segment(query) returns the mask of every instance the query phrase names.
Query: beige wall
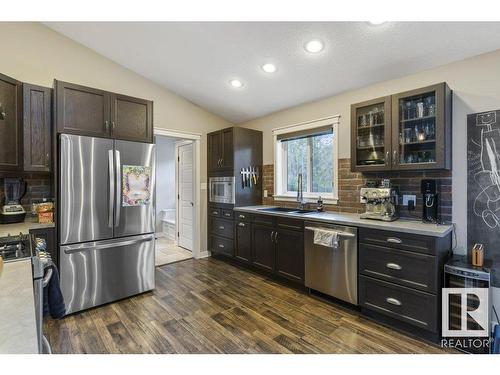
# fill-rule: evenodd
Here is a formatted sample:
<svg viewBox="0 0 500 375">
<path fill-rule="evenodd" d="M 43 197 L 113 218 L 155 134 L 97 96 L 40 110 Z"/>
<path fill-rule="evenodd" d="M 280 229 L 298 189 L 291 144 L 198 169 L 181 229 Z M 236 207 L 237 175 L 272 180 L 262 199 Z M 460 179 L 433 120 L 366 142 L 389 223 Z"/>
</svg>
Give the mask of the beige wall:
<svg viewBox="0 0 500 375">
<path fill-rule="evenodd" d="M 272 128 L 338 114 L 342 116 L 339 127 L 339 158 L 350 157 L 350 105 L 361 101 L 412 89 L 436 83 L 446 81 L 454 92 L 453 99 L 453 220 L 457 226 L 458 250 L 465 253 L 467 224 L 466 209 L 467 188 L 466 179 L 466 114 L 500 108 L 500 50 L 402 78 L 379 83 L 363 88 L 350 91 L 318 101 L 300 105 L 248 122 L 238 125 L 264 131 L 264 164 L 273 164 Z"/>
<path fill-rule="evenodd" d="M 182 98 L 122 66 L 121 66 L 39 23 L 10 23 L 0 22 L 0 46 L 2 46 L 2 55 L 0 59 L 0 72 L 24 82 L 51 87 L 55 78 L 62 80 L 147 99 L 154 101 L 154 126 L 202 134 L 201 150 L 202 156 L 201 181 L 206 182 L 206 133 L 211 131 L 230 126 L 230 123 Z M 206 194 L 202 190 L 202 250 L 206 250 Z"/>
</svg>

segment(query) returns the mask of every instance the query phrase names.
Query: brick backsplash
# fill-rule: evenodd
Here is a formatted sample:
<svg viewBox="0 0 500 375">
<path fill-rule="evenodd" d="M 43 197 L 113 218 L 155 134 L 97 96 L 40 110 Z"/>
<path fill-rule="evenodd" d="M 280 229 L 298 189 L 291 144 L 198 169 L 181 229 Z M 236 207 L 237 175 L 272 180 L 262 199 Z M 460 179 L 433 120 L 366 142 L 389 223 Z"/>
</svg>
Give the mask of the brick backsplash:
<svg viewBox="0 0 500 375">
<path fill-rule="evenodd" d="M 325 205 L 325 210 L 329 211 L 340 212 L 359 213 L 364 212 L 364 204 L 359 202 L 359 189 L 364 186 L 367 180 L 389 178 L 394 186 L 399 187 L 400 197 L 399 213 L 401 217 L 420 219 L 422 215 L 422 210 L 423 204 L 420 192 L 420 181 L 425 178 L 429 178 L 439 180 L 440 184 L 439 200 L 440 214 L 442 220 L 447 221 L 451 221 L 452 213 L 452 171 L 417 171 L 371 172 L 367 173 L 351 172 L 350 167 L 350 158 L 339 159 L 339 166 L 338 170 L 339 176 L 339 190 L 338 194 L 339 198 L 337 205 Z M 297 203 L 293 202 L 276 201 L 272 198 L 274 187 L 274 165 L 263 165 L 263 189 L 268 191 L 269 198 L 263 198 L 263 204 L 296 207 Z M 403 194 L 417 195 L 416 210 L 412 212 L 407 210 L 406 206 L 401 206 Z M 314 208 L 315 204 L 307 204 L 308 208 Z"/>
<path fill-rule="evenodd" d="M 26 193 L 21 202 L 21 203 L 28 212 L 31 208 L 31 204 L 41 202 L 45 198 L 51 199 L 52 197 L 51 179 L 49 175 L 43 174 L 37 174 L 35 173 L 31 174 L 23 173 L 22 178 L 27 184 L 27 189 Z M 0 204 L 4 205 L 4 177 L 16 177 L 15 175 L 9 174 L 8 176 L 0 175 Z"/>
</svg>

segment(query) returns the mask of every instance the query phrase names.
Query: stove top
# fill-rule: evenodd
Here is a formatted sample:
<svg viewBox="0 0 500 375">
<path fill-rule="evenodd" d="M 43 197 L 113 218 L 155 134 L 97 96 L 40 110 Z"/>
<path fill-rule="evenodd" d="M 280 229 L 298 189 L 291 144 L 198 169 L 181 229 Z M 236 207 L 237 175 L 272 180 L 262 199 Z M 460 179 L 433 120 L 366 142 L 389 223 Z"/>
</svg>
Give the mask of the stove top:
<svg viewBox="0 0 500 375">
<path fill-rule="evenodd" d="M 32 257 L 31 236 L 26 234 L 20 234 L 14 236 L 0 237 L 0 255 L 6 262 L 26 258 Z"/>
</svg>

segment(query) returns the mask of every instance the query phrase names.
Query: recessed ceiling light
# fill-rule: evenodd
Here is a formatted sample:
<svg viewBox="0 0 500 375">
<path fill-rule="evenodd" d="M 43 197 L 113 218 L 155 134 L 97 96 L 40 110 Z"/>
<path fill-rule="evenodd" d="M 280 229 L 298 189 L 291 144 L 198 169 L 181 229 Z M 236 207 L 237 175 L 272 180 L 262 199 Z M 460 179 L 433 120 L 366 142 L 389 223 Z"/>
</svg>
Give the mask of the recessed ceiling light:
<svg viewBox="0 0 500 375">
<path fill-rule="evenodd" d="M 318 40 L 311 40 L 305 44 L 305 50 L 311 53 L 317 53 L 323 50 L 324 46 L 322 41 Z"/>
<path fill-rule="evenodd" d="M 229 83 L 232 87 L 237 88 L 242 88 L 244 86 L 242 81 L 241 81 L 237 79 L 233 79 L 229 81 Z"/>
<path fill-rule="evenodd" d="M 276 72 L 277 68 L 274 64 L 270 63 L 265 63 L 267 64 L 262 65 L 262 70 L 267 73 L 272 73 Z"/>
<path fill-rule="evenodd" d="M 372 25 L 380 25 L 386 23 L 386 21 L 379 20 L 375 20 L 373 21 L 367 21 Z"/>
</svg>

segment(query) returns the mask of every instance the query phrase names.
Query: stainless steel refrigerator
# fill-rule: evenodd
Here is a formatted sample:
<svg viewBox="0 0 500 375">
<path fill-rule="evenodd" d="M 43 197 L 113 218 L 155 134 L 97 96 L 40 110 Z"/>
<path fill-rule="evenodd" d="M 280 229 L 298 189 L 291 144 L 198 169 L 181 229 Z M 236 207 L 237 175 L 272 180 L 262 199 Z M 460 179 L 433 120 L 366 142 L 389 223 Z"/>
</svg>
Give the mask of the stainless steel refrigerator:
<svg viewBox="0 0 500 375">
<path fill-rule="evenodd" d="M 62 134 L 60 138 L 59 173 L 59 254 L 61 287 L 68 314 L 154 289 L 155 285 L 154 269 L 155 155 L 155 145 L 151 144 L 81 136 Z"/>
</svg>

